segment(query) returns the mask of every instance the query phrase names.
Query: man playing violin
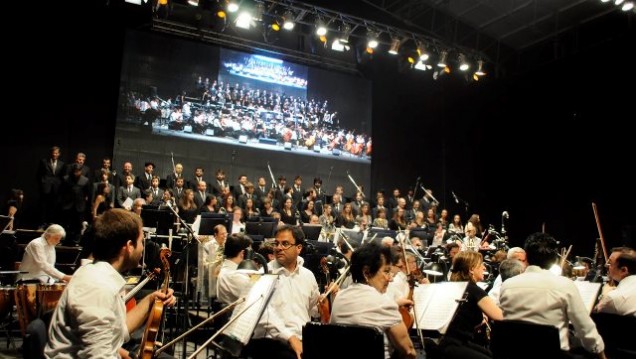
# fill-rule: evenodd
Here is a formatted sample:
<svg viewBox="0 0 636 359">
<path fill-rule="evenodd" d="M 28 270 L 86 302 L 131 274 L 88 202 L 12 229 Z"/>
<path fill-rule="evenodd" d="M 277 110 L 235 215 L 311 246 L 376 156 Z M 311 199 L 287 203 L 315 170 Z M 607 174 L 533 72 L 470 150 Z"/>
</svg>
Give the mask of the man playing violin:
<svg viewBox="0 0 636 359">
<path fill-rule="evenodd" d="M 171 288 L 166 295 L 159 291 L 150 294 L 144 298 L 128 313 L 122 296 L 125 281 L 121 273 L 138 266 L 143 250 L 143 235 L 141 219 L 133 213 L 122 209 L 113 209 L 104 213 L 95 222 L 95 230 L 94 263 L 85 265 L 77 270 L 60 299 L 53 315 L 49 331 L 49 339 L 45 349 L 45 358 L 128 358 L 130 353 L 120 348 L 130 338 L 130 334 L 143 325 L 155 299 L 162 300 L 165 305 L 173 305 L 176 301 Z"/>
</svg>

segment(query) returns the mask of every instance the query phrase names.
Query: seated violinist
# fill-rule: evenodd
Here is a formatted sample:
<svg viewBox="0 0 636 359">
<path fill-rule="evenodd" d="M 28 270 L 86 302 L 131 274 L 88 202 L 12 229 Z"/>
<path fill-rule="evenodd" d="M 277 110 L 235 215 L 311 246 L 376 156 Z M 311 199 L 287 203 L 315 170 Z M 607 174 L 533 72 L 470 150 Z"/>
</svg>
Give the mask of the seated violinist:
<svg viewBox="0 0 636 359">
<path fill-rule="evenodd" d="M 121 290 L 126 282 L 120 274 L 139 265 L 144 245 L 141 219 L 133 213 L 122 209 L 115 209 L 105 212 L 95 220 L 95 244 L 93 254 L 96 262 L 79 267 L 62 295 L 54 312 L 49 329 L 48 338 L 44 353 L 46 358 L 129 358 L 131 353 L 122 349 L 122 344 L 130 339 L 130 333 L 141 327 L 155 305 L 155 301 L 159 301 L 166 305 L 173 305 L 176 301 L 171 288 L 166 295 L 161 290 L 150 294 L 138 302 L 136 306 L 127 313 Z"/>
<path fill-rule="evenodd" d="M 392 254 L 390 248 L 373 243 L 367 243 L 359 248 L 353 253 L 351 263 L 351 272 L 354 283 L 345 289 L 341 290 L 335 298 L 331 315 L 331 323 L 340 324 L 352 324 L 378 328 L 385 334 L 385 358 L 416 358 L 416 352 L 405 325 L 399 312 L 397 303 L 389 297 L 384 294 L 393 277 L 391 270 Z"/>
</svg>

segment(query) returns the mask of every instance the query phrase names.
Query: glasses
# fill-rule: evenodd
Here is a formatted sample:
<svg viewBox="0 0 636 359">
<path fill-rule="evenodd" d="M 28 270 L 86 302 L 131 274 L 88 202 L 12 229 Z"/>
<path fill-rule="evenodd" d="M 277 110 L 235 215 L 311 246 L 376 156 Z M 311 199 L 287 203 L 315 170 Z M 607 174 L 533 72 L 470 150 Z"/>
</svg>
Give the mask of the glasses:
<svg viewBox="0 0 636 359">
<path fill-rule="evenodd" d="M 281 247 L 280 248 L 284 249 L 282 250 L 286 250 L 290 248 L 295 245 L 296 245 L 295 243 L 291 243 L 287 241 L 283 241 L 279 242 L 280 241 L 275 241 L 273 244 L 275 248 Z"/>
<path fill-rule="evenodd" d="M 385 270 L 381 272 L 386 276 L 386 277 L 391 278 L 395 277 L 395 273 L 394 273 L 389 269 L 390 270 Z"/>
</svg>

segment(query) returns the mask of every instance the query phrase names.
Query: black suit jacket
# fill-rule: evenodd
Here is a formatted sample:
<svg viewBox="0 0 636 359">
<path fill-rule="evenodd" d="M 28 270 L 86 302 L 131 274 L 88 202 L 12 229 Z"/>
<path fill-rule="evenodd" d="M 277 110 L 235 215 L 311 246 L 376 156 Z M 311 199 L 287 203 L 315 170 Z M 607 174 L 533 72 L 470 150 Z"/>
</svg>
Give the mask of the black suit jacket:
<svg viewBox="0 0 636 359">
<path fill-rule="evenodd" d="M 37 171 L 37 176 L 40 188 L 43 194 L 50 194 L 58 192 L 62 182 L 64 174 L 65 169 L 64 162 L 60 160 L 57 161 L 56 168 L 54 172 L 49 158 L 40 160 Z"/>
</svg>

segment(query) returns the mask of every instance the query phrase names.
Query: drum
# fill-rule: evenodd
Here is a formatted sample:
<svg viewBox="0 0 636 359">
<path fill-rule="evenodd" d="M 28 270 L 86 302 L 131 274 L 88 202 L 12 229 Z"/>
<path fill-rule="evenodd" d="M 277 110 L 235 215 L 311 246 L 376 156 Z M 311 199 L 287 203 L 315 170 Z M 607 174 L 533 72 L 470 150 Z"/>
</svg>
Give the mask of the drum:
<svg viewBox="0 0 636 359">
<path fill-rule="evenodd" d="M 18 319 L 22 333 L 22 337 L 26 335 L 26 329 L 29 323 L 37 317 L 37 303 L 36 301 L 38 284 L 32 283 L 26 284 L 18 284 L 15 290 L 15 302 Z"/>
<path fill-rule="evenodd" d="M 38 313 L 41 315 L 50 311 L 54 310 L 63 292 L 66 287 L 66 283 L 57 283 L 53 284 L 42 284 L 38 285 L 37 294 L 38 306 Z"/>
<path fill-rule="evenodd" d="M 15 287 L 0 287 L 0 320 L 4 319 L 7 315 L 11 313 L 13 306 L 15 302 L 14 300 L 15 292 Z"/>
</svg>

